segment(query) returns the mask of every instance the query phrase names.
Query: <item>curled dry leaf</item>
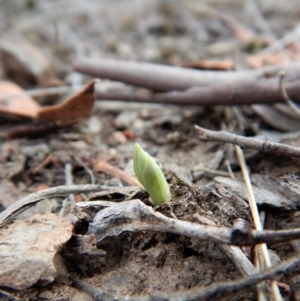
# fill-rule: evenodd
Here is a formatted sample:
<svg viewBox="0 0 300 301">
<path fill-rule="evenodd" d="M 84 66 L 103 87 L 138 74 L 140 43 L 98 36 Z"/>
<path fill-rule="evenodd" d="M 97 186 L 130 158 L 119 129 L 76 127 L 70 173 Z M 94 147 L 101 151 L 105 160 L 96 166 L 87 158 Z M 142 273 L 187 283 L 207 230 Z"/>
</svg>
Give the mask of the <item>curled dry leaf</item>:
<svg viewBox="0 0 300 301">
<path fill-rule="evenodd" d="M 18 85 L 12 82 L 8 81 L 0 81 L 0 112 L 3 113 L 13 115 L 23 116 L 32 118 L 36 118 L 38 110 L 40 109 L 39 105 L 29 96 L 25 94 L 23 89 Z"/>
<path fill-rule="evenodd" d="M 51 214 L 44 215 L 36 215 L 26 220 L 18 220 L 11 224 L 5 227 L 0 229 L 0 286 L 7 287 L 14 289 L 21 290 L 26 289 L 38 282 L 45 284 L 53 281 L 59 269 L 63 269 L 58 260 L 57 253 L 63 245 L 71 238 L 72 232 L 72 225 L 69 219 Z"/>
<path fill-rule="evenodd" d="M 95 100 L 94 93 L 94 85 L 98 80 L 93 80 L 83 89 L 60 104 L 41 108 L 32 98 L 25 94 L 24 90 L 14 83 L 7 81 L 0 81 L 0 112 L 7 114 L 22 116 L 31 118 L 35 118 L 47 121 L 72 121 L 89 116 L 92 110 Z"/>
<path fill-rule="evenodd" d="M 42 108 L 38 111 L 37 116 L 40 119 L 50 121 L 68 121 L 75 120 L 81 118 L 87 117 L 91 113 L 94 103 L 95 99 L 94 94 L 94 84 L 99 80 L 93 80 L 82 90 L 69 98 L 62 103 L 57 105 Z"/>
</svg>

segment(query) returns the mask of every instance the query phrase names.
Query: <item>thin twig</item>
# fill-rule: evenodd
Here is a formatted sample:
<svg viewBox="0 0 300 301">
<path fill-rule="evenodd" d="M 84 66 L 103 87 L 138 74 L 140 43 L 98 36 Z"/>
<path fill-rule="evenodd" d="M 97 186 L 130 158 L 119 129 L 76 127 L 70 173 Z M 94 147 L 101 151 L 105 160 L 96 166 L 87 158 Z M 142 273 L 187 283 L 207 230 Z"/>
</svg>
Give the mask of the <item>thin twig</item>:
<svg viewBox="0 0 300 301">
<path fill-rule="evenodd" d="M 46 122 L 39 124 L 32 124 L 16 126 L 10 129 L 4 131 L 0 133 L 0 136 L 6 139 L 24 138 L 27 137 L 34 138 L 43 137 L 50 134 L 54 133 L 62 129 L 64 129 L 72 126 L 77 122 L 75 121 L 69 121 L 67 122 Z"/>
<path fill-rule="evenodd" d="M 91 185 L 95 184 L 95 177 L 93 171 L 84 164 L 80 159 L 75 157 L 75 156 L 72 157 L 83 167 L 90 177 L 90 182 L 91 180 L 90 184 L 93 184 Z"/>
<path fill-rule="evenodd" d="M 0 291 L 0 296 L 7 298 L 4 300 L 15 301 L 19 301 L 22 300 L 12 295 L 5 291 L 1 290 Z"/>
<path fill-rule="evenodd" d="M 127 173 L 120 169 L 114 166 L 107 162 L 107 160 L 103 160 L 96 163 L 94 167 L 94 170 L 98 172 L 103 172 L 112 175 L 112 176 L 120 179 L 133 186 L 141 186 L 140 182 L 134 177 L 133 177 Z"/>
<path fill-rule="evenodd" d="M 300 35 L 300 26 L 298 23 L 297 26 L 291 31 L 287 33 L 281 38 L 277 40 L 273 43 L 267 47 L 261 50 L 258 54 L 271 54 L 280 51 L 284 48 L 288 46 L 290 44 L 298 40 Z"/>
<path fill-rule="evenodd" d="M 244 253 L 240 247 L 223 244 L 219 244 L 219 247 L 223 250 L 225 254 L 235 265 L 236 266 L 243 276 L 247 276 L 254 275 L 256 272 L 255 268 L 251 262 Z"/>
<path fill-rule="evenodd" d="M 228 159 L 226 159 L 225 162 L 227 169 L 231 179 L 235 180 L 235 177 L 232 171 L 230 163 Z"/>
<path fill-rule="evenodd" d="M 46 189 L 30 194 L 14 203 L 6 209 L 0 213 L 0 227 L 4 226 L 5 224 L 18 214 L 23 211 L 30 207 L 41 200 L 51 197 L 55 197 L 68 195 L 72 193 L 95 192 L 107 188 L 100 185 L 73 185 L 71 186 L 59 186 Z"/>
<path fill-rule="evenodd" d="M 157 292 L 145 297 L 114 296 L 103 290 L 97 289 L 78 279 L 71 278 L 73 285 L 89 294 L 97 301 L 103 300 L 112 301 L 155 301 L 153 300 L 162 301 L 160 300 L 169 301 L 195 301 L 218 300 L 222 298 L 230 296 L 235 293 L 244 289 L 252 287 L 260 282 L 270 279 L 274 279 L 278 275 L 292 269 L 296 266 L 300 264 L 300 258 L 297 256 L 266 270 L 265 271 L 237 281 L 216 283 L 204 288 L 191 289 L 187 291 L 183 291 L 172 293 Z"/>
<path fill-rule="evenodd" d="M 70 163 L 67 163 L 64 170 L 65 172 L 66 186 L 71 186 L 75 183 L 73 183 L 72 166 Z M 69 201 L 71 206 L 74 206 L 76 204 L 74 194 L 70 194 L 68 197 Z"/>
<path fill-rule="evenodd" d="M 59 160 L 56 156 L 51 153 L 46 157 L 46 158 L 35 167 L 31 170 L 31 173 L 34 175 L 38 173 L 45 167 L 49 164 L 51 163 L 55 163 L 59 161 Z"/>
<path fill-rule="evenodd" d="M 240 272 L 243 276 L 248 276 L 252 275 L 256 273 L 256 271 L 253 265 L 249 259 L 247 257 L 240 247 L 224 244 L 218 244 L 219 247 L 232 262 Z M 195 214 L 192 216 L 196 218 L 201 222 L 199 219 L 199 214 Z M 215 225 L 214 221 L 211 220 L 211 225 Z"/>
<path fill-rule="evenodd" d="M 298 158 L 300 158 L 300 148 L 294 147 L 287 145 L 279 143 L 264 141 L 255 138 L 245 137 L 229 133 L 225 131 L 214 131 L 203 128 L 196 125 L 195 127 L 198 133 L 201 140 L 206 141 L 216 141 L 226 143 L 230 143 L 241 146 L 242 148 L 249 149 L 253 149 L 257 150 L 274 155 Z"/>
<path fill-rule="evenodd" d="M 241 167 L 242 172 L 249 196 L 249 202 L 251 213 L 254 223 L 255 229 L 260 231 L 264 230 L 261 223 L 259 214 L 253 191 L 252 186 L 249 175 L 246 165 L 245 159 L 242 151 L 239 146 L 235 145 L 235 149 L 237 154 L 238 160 Z M 271 262 L 267 247 L 265 243 L 258 245 L 261 250 L 266 267 L 271 267 Z M 278 287 L 276 281 L 272 281 L 271 283 L 272 291 L 275 301 L 282 301 L 282 298 Z"/>
<path fill-rule="evenodd" d="M 284 71 L 280 71 L 278 74 L 280 77 L 280 85 L 281 93 L 288 106 L 289 106 L 296 115 L 298 117 L 300 117 L 300 110 L 295 104 L 289 97 L 286 90 L 285 85 L 285 73 Z"/>
</svg>

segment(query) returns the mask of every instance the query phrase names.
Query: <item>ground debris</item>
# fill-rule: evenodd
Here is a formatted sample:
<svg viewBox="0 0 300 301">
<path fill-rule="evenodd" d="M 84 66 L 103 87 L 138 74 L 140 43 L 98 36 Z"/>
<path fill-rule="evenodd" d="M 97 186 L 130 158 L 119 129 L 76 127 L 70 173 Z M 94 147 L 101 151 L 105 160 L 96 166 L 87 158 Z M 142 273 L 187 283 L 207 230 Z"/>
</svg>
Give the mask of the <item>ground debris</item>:
<svg viewBox="0 0 300 301">
<path fill-rule="evenodd" d="M 45 215 L 36 215 L 26 220 L 19 220 L 1 229 L 0 244 L 0 286 L 21 290 L 26 289 L 39 282 L 44 285 L 53 281 L 59 270 L 64 268 L 56 254 L 61 248 L 70 238 L 72 234 L 72 225 L 69 219 L 57 216 L 53 214 L 47 214 Z"/>
<path fill-rule="evenodd" d="M 298 208 L 298 203 L 286 198 L 277 191 L 275 191 L 272 189 L 268 189 L 253 185 L 253 189 L 255 197 L 256 202 L 260 205 L 266 205 L 277 208 L 286 210 L 290 210 Z M 248 199 L 248 195 L 247 190 L 245 185 L 242 181 L 234 180 L 229 178 L 221 177 L 216 177 L 215 180 L 218 183 L 225 186 L 226 188 L 230 190 L 235 194 L 246 200 Z"/>
</svg>

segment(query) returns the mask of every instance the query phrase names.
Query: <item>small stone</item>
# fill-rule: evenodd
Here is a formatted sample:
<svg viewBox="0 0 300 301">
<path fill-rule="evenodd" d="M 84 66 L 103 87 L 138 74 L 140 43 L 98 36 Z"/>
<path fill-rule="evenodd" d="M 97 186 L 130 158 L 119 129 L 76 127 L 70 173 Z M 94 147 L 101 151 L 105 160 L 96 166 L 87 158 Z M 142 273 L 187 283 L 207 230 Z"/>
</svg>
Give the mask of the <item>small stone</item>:
<svg viewBox="0 0 300 301">
<path fill-rule="evenodd" d="M 113 140 L 118 144 L 125 144 L 127 141 L 127 139 L 123 133 L 119 131 L 117 131 L 113 133 Z"/>
<path fill-rule="evenodd" d="M 53 294 L 52 292 L 48 290 L 46 290 L 42 291 L 39 295 L 39 298 L 47 300 L 52 300 L 53 298 Z"/>
<path fill-rule="evenodd" d="M 119 187 L 123 187 L 123 185 L 121 180 L 115 177 L 111 178 L 108 182 L 108 186 Z"/>
<path fill-rule="evenodd" d="M 116 127 L 119 129 L 122 129 L 127 128 L 136 120 L 138 116 L 138 112 L 133 110 L 124 110 L 124 111 L 120 113 L 117 117 L 114 122 Z"/>
<path fill-rule="evenodd" d="M 97 116 L 93 116 L 89 119 L 88 124 L 88 126 L 91 133 L 95 134 L 99 134 L 101 132 L 102 128 L 102 124 L 99 117 Z"/>
<path fill-rule="evenodd" d="M 45 157 L 49 152 L 50 151 L 48 146 L 44 143 L 40 143 L 40 144 L 31 145 L 22 147 L 21 149 L 21 153 L 27 157 L 31 157 L 35 156 L 39 157 L 37 159 L 41 161 L 44 160 Z"/>
<path fill-rule="evenodd" d="M 133 131 L 129 130 L 124 130 L 123 132 L 124 136 L 128 139 L 134 139 L 135 137 L 135 133 Z"/>
</svg>

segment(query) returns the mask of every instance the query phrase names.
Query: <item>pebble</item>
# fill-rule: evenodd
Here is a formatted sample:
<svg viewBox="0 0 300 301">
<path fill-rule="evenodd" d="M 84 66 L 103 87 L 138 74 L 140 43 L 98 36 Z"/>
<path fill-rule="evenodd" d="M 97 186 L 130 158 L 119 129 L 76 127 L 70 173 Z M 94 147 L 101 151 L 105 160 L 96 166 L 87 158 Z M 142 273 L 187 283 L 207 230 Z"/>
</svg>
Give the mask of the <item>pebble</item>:
<svg viewBox="0 0 300 301">
<path fill-rule="evenodd" d="M 127 128 L 136 120 L 138 116 L 138 112 L 136 111 L 130 110 L 125 110 L 119 114 L 114 121 L 115 126 L 119 129 L 122 129 Z"/>
<path fill-rule="evenodd" d="M 52 300 L 53 298 L 53 294 L 52 292 L 48 290 L 45 290 L 41 292 L 38 297 L 42 299 L 48 300 Z"/>
<path fill-rule="evenodd" d="M 127 138 L 126 137 L 123 133 L 124 132 L 117 131 L 113 133 L 112 137 L 114 142 L 118 144 L 125 144 L 127 142 Z"/>
<path fill-rule="evenodd" d="M 41 161 L 44 160 L 45 156 L 50 152 L 49 147 L 44 143 L 40 143 L 40 144 L 25 146 L 21 148 L 21 153 L 27 157 L 31 157 L 35 156 L 39 157 L 37 159 Z"/>
<path fill-rule="evenodd" d="M 89 119 L 88 124 L 88 126 L 91 133 L 95 134 L 99 134 L 101 132 L 102 128 L 102 124 L 99 117 L 97 116 L 93 116 Z"/>
</svg>

